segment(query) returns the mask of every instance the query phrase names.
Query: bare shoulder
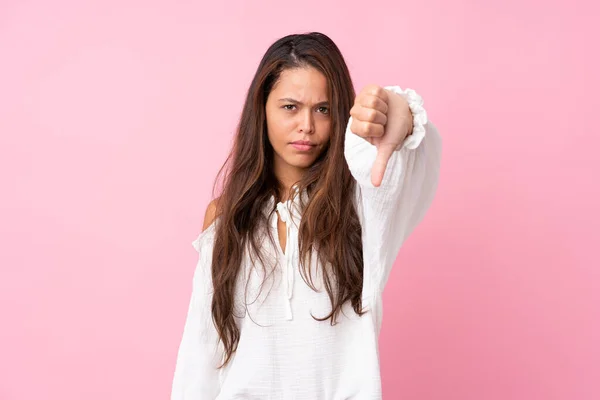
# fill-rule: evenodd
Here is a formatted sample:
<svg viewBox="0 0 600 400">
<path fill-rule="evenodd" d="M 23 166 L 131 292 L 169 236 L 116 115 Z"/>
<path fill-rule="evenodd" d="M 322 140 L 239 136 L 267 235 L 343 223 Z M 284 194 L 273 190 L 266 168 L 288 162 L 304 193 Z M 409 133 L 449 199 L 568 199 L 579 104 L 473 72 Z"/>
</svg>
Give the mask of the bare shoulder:
<svg viewBox="0 0 600 400">
<path fill-rule="evenodd" d="M 204 220 L 203 227 L 203 231 L 207 229 L 214 221 L 216 218 L 218 214 L 218 204 L 219 198 L 216 199 L 210 202 L 206 210 Z"/>
</svg>

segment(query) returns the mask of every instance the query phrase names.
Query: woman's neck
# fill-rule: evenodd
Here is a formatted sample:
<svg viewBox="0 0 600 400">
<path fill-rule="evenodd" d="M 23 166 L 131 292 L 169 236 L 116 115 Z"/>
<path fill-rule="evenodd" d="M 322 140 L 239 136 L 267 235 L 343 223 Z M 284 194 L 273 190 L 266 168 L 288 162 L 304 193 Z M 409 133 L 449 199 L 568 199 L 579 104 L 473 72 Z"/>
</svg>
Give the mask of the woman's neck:
<svg viewBox="0 0 600 400">
<path fill-rule="evenodd" d="M 274 164 L 274 170 L 275 176 L 281 185 L 279 192 L 280 197 L 282 202 L 288 199 L 290 191 L 293 185 L 300 181 L 304 175 L 305 171 L 304 169 L 292 166 L 283 162 L 283 160 L 277 160 Z"/>
</svg>

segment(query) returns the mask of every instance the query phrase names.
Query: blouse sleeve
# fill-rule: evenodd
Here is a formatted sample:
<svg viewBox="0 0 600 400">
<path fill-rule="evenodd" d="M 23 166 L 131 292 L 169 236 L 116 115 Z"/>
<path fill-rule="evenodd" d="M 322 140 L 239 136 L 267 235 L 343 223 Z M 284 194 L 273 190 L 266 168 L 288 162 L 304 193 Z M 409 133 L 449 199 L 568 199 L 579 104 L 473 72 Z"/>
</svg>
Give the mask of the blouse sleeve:
<svg viewBox="0 0 600 400">
<path fill-rule="evenodd" d="M 382 291 L 402 243 L 421 221 L 432 202 L 437 188 L 441 157 L 441 138 L 436 128 L 427 118 L 422 99 L 413 89 L 402 90 L 397 86 L 384 87 L 401 95 L 408 101 L 414 120 L 413 132 L 393 154 L 387 165 L 383 180 L 378 188 L 371 183 L 371 170 L 377 154 L 376 146 L 350 131 L 352 116 L 348 123 L 345 136 L 345 156 L 351 173 L 357 182 L 355 199 L 362 228 L 364 268 L 363 290 Z"/>
<path fill-rule="evenodd" d="M 211 315 L 212 283 L 210 271 L 212 254 L 208 236 L 212 233 L 212 224 L 192 243 L 199 254 L 197 265 L 194 273 L 191 297 L 177 357 L 172 387 L 171 400 L 213 400 L 218 396 L 220 389 L 220 380 L 218 367 L 222 361 L 223 352 L 218 344 L 218 335 L 213 323 Z"/>
</svg>

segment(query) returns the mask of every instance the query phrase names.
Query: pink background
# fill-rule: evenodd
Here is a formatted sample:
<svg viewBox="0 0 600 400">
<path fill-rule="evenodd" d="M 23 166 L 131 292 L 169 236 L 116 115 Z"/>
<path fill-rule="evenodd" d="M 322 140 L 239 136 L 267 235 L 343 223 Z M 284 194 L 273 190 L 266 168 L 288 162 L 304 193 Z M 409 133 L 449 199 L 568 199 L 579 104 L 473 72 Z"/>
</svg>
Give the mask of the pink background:
<svg viewBox="0 0 600 400">
<path fill-rule="evenodd" d="M 415 88 L 425 99 L 427 110 L 444 137 L 444 155 L 439 193 L 427 217 L 404 246 L 386 291 L 381 350 L 384 399 L 524 399 L 600 399 L 600 296 L 599 227 L 598 95 L 600 66 L 592 37 L 600 37 L 593 1 L 440 1 L 293 2 L 107 1 L 36 1 L 3 1 L 0 6 L 0 314 L 0 400 L 168 399 L 197 256 L 190 243 L 199 232 L 215 174 L 228 150 L 245 93 L 262 54 L 273 41 L 286 34 L 317 30 L 330 35 L 345 55 L 357 89 L 369 83 Z"/>
</svg>

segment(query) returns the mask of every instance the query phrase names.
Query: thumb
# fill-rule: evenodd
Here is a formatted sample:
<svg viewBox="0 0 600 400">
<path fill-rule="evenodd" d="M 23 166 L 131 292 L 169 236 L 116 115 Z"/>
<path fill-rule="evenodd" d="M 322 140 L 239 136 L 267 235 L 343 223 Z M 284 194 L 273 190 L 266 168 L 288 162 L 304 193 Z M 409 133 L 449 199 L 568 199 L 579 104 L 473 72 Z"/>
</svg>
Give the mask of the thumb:
<svg viewBox="0 0 600 400">
<path fill-rule="evenodd" d="M 392 155 L 395 149 L 395 146 L 391 144 L 380 144 L 378 147 L 378 152 L 371 171 L 371 180 L 373 185 L 377 187 L 381 185 L 388 162 Z"/>
</svg>

